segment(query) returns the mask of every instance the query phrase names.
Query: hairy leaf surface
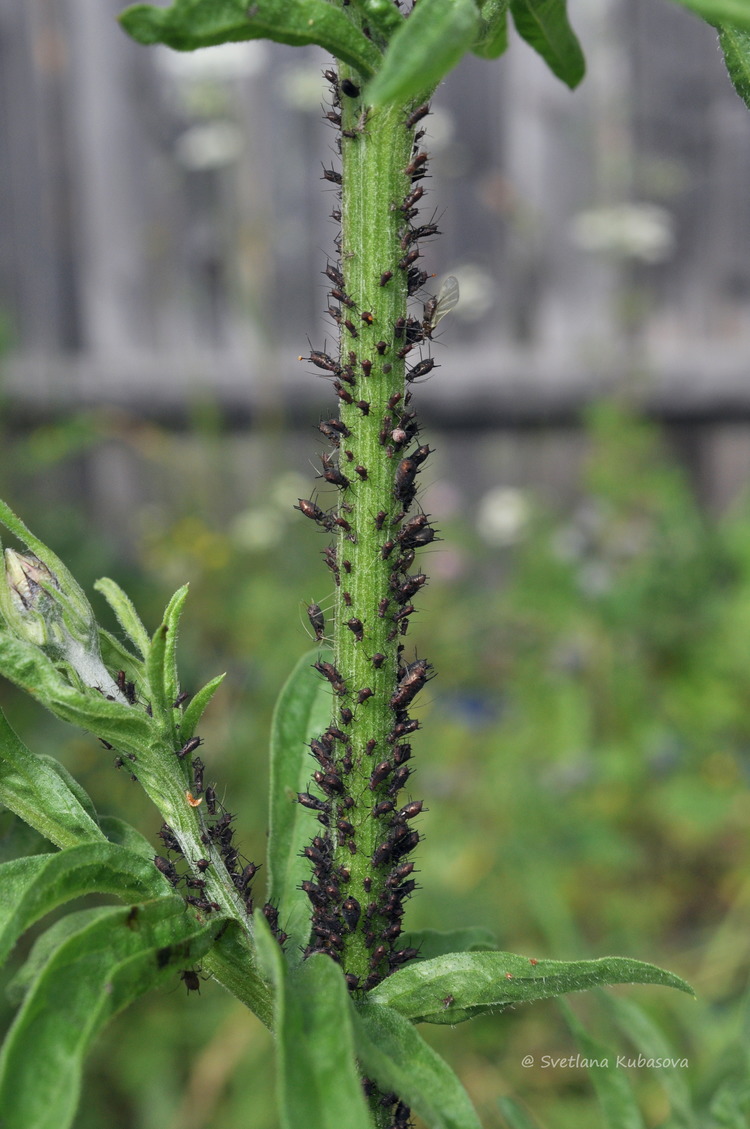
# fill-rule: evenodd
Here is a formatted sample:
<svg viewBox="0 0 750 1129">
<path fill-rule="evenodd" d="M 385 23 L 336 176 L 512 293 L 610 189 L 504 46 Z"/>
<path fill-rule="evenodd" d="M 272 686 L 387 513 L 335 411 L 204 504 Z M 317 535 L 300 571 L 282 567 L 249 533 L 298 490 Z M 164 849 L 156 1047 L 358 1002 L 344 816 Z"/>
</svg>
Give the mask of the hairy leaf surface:
<svg viewBox="0 0 750 1129">
<path fill-rule="evenodd" d="M 93 806 L 87 796 L 83 802 L 80 786 L 72 787 L 66 770 L 48 757 L 41 758 L 32 754 L 16 734 L 0 710 L 0 802 L 58 847 L 69 847 L 85 842 L 103 841 L 104 834 L 93 817 Z"/>
<path fill-rule="evenodd" d="M 516 1004 L 607 985 L 633 983 L 669 986 L 692 994 L 690 987 L 676 975 L 646 963 L 619 957 L 609 957 L 588 961 L 533 960 L 518 955 L 500 952 L 453 953 L 425 961 L 415 961 L 400 969 L 374 989 L 369 997 L 373 1002 L 389 1006 L 414 1022 L 456 1023 L 483 1013 Z"/>
<path fill-rule="evenodd" d="M 54 854 L 40 855 L 14 860 L 0 866 L 0 888 L 4 892 L 0 904 L 0 964 L 4 961 L 16 941 L 27 928 L 57 906 L 80 896 L 94 892 L 111 894 L 122 898 L 129 903 L 147 900 L 170 893 L 170 888 L 151 862 L 126 849 L 107 842 L 72 847 Z"/>
<path fill-rule="evenodd" d="M 480 33 L 480 16 L 475 0 L 420 0 L 419 4 L 392 37 L 379 72 L 366 89 L 364 96 L 367 101 L 376 106 L 395 102 L 406 103 L 412 98 L 422 97 L 440 81 L 460 60 L 476 41 Z"/>
<path fill-rule="evenodd" d="M 469 1098 L 459 1080 L 448 1065 L 422 1038 L 411 1023 L 392 1009 L 368 1003 L 356 1007 L 354 1028 L 357 1055 L 367 1076 L 372 1078 L 383 1092 L 395 1092 L 433 1129 L 481 1129 L 480 1122 Z"/>
<path fill-rule="evenodd" d="M 107 1020 L 143 993 L 198 960 L 213 943 L 220 921 L 202 927 L 185 909 L 183 899 L 168 897 L 137 907 L 105 911 L 63 940 L 45 963 L 28 991 L 0 1053 L 0 1111 L 6 1125 L 28 1129 L 67 1129 L 73 1119 L 79 1095 L 83 1058 L 95 1036 Z"/>
<path fill-rule="evenodd" d="M 169 8 L 159 8 L 141 3 L 129 8 L 119 17 L 123 27 L 135 40 L 147 45 L 163 43 L 177 50 L 191 50 L 226 42 L 265 38 L 295 46 L 317 44 L 355 68 L 365 77 L 372 75 L 378 67 L 381 56 L 377 49 L 353 24 L 341 10 L 323 0 L 255 0 L 250 5 L 244 0 L 176 0 Z"/>
<path fill-rule="evenodd" d="M 729 76 L 738 94 L 750 108 L 750 23 L 747 31 L 736 27 L 725 27 L 720 29 L 719 39 L 721 48 L 723 52 Z"/>
<path fill-rule="evenodd" d="M 578 40 L 568 20 L 566 9 L 566 0 L 510 0 L 510 10 L 518 33 L 545 61 L 553 73 L 572 89 L 579 84 L 585 73 L 585 60 Z"/>
<path fill-rule="evenodd" d="M 92 691 L 85 692 L 70 685 L 53 664 L 36 646 L 18 639 L 0 629 L 0 665 L 3 675 L 63 720 L 93 732 L 115 744 L 127 746 L 129 741 L 148 743 L 153 730 L 147 715 L 142 711 Z"/>
<path fill-rule="evenodd" d="M 147 656 L 150 644 L 149 636 L 131 600 L 115 581 L 105 577 L 95 581 L 94 588 L 102 594 L 112 609 L 118 621 L 126 634 L 135 646 L 144 660 Z"/>
<path fill-rule="evenodd" d="M 282 1129 L 342 1129 L 373 1129 L 356 1067 L 351 1012 L 346 985 L 340 968 L 325 955 L 313 956 L 290 974 L 279 947 L 261 913 L 255 911 L 256 939 L 261 961 L 275 988 L 274 1021 L 278 1047 L 278 1088 Z"/>
<path fill-rule="evenodd" d="M 498 57 L 504 53 L 508 46 L 507 16 L 509 4 L 509 0 L 485 0 L 480 5 L 481 24 L 479 37 L 472 47 L 473 53 L 484 58 L 493 59 Z"/>
<path fill-rule="evenodd" d="M 213 696 L 225 678 L 226 674 L 222 673 L 211 680 L 200 689 L 191 699 L 185 709 L 179 725 L 180 739 L 184 742 L 193 736 L 202 715 Z"/>
<path fill-rule="evenodd" d="M 309 935 L 310 903 L 298 885 L 310 876 L 309 862 L 299 854 L 317 831 L 314 814 L 297 803 L 297 794 L 308 790 L 312 767 L 308 742 L 326 729 L 330 722 L 331 708 L 331 693 L 328 685 L 311 665 L 325 653 L 312 650 L 300 660 L 280 693 L 272 723 L 268 864 L 268 899 L 278 906 L 280 918 L 289 937 L 288 951 L 290 955 L 306 945 Z"/>
</svg>

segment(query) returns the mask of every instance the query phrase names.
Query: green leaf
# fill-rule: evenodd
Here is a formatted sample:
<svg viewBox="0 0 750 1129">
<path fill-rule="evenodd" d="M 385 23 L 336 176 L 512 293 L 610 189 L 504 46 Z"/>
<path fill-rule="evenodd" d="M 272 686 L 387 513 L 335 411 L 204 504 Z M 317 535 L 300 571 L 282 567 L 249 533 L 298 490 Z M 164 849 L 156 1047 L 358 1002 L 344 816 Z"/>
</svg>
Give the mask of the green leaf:
<svg viewBox="0 0 750 1129">
<path fill-rule="evenodd" d="M 134 5 L 121 14 L 120 21 L 126 32 L 143 44 L 163 43 L 178 50 L 190 50 L 226 42 L 265 38 L 292 45 L 317 44 L 358 70 L 366 78 L 378 69 L 380 55 L 376 47 L 361 33 L 341 10 L 323 0 L 256 0 L 250 5 L 244 0 L 176 0 L 169 8 L 158 8 L 144 4 Z"/>
<path fill-rule="evenodd" d="M 480 32 L 480 16 L 475 0 L 420 0 L 419 4 L 392 37 L 379 72 L 366 89 L 363 98 L 372 105 L 381 106 L 396 102 L 403 104 L 433 88 L 460 60 L 477 40 Z"/>
<path fill-rule="evenodd" d="M 489 59 L 497 58 L 504 53 L 508 46 L 507 16 L 509 0 L 485 0 L 480 6 L 481 21 L 479 39 L 472 45 L 472 52 L 478 56 Z"/>
<path fill-rule="evenodd" d="M 261 960 L 275 987 L 274 1020 L 278 1051 L 278 1082 L 280 1118 L 283 1129 L 336 1129 L 372 1129 L 355 1061 L 351 1010 L 348 991 L 340 968 L 326 955 L 313 956 L 290 975 L 280 950 L 261 913 L 255 912 L 255 935 Z"/>
<path fill-rule="evenodd" d="M 528 958 L 509 953 L 479 952 L 451 954 L 426 961 L 415 961 L 397 971 L 373 990 L 368 997 L 374 1002 L 389 1006 L 414 1022 L 451 1023 L 460 1022 L 487 1011 L 605 985 L 635 983 L 669 986 L 692 994 L 690 987 L 676 975 L 646 963 L 619 957 L 607 957 L 589 961 L 564 961 L 540 960 L 534 963 Z"/>
<path fill-rule="evenodd" d="M 96 824 L 100 823 L 93 801 L 83 787 L 63 764 L 50 755 L 44 754 L 36 754 L 35 761 L 43 764 L 56 774 L 67 787 L 92 821 Z"/>
<path fill-rule="evenodd" d="M 72 847 L 55 854 L 40 855 L 19 859 L 0 865 L 0 888 L 4 892 L 0 904 L 0 964 L 4 961 L 17 940 L 27 928 L 57 906 L 75 898 L 94 892 L 112 894 L 130 903 L 170 894 L 170 887 L 151 862 L 123 848 L 107 842 Z"/>
<path fill-rule="evenodd" d="M 531 1119 L 524 1109 L 513 1099 L 508 1097 L 502 1097 L 498 1099 L 498 1107 L 502 1116 L 507 1124 L 508 1129 L 539 1129 L 539 1123 Z"/>
<path fill-rule="evenodd" d="M 62 720 L 88 730 L 123 748 L 131 742 L 147 744 L 153 735 L 151 720 L 145 712 L 106 697 L 93 690 L 86 692 L 77 689 L 64 679 L 50 660 L 34 645 L 15 638 L 0 629 L 0 665 L 3 675 L 37 700 Z"/>
<path fill-rule="evenodd" d="M 156 631 L 150 644 L 146 664 L 146 672 L 153 716 L 167 722 L 174 738 L 174 720 L 173 705 L 179 691 L 179 681 L 177 669 L 176 653 L 179 621 L 188 593 L 188 586 L 184 585 L 174 594 L 165 610 L 163 621 Z"/>
<path fill-rule="evenodd" d="M 0 1052 L 0 1108 L 5 1125 L 30 1129 L 65 1129 L 72 1122 L 79 1095 L 83 1058 L 92 1041 L 108 1019 L 146 991 L 198 960 L 211 946 L 222 921 L 199 927 L 179 897 L 168 897 L 140 906 L 137 917 L 128 909 L 108 910 L 63 941 L 48 959 L 29 990 Z"/>
<path fill-rule="evenodd" d="M 50 845 L 48 840 L 10 810 L 6 808 L 0 803 L 0 864 L 8 861 L 12 861 L 19 858 L 48 853 Z"/>
<path fill-rule="evenodd" d="M 180 739 L 184 742 L 191 738 L 194 734 L 199 721 L 208 704 L 226 676 L 223 672 L 207 683 L 194 695 L 185 709 L 179 724 Z"/>
<path fill-rule="evenodd" d="M 259 968 L 257 948 L 253 943 L 244 925 L 240 926 L 237 921 L 231 921 L 216 939 L 216 943 L 203 959 L 203 968 L 210 973 L 230 992 L 254 1013 L 269 1030 L 273 1030 L 273 995 L 268 983 L 263 977 Z"/>
<path fill-rule="evenodd" d="M 0 802 L 58 847 L 71 847 L 84 842 L 98 842 L 104 839 L 103 832 L 89 813 L 91 809 L 88 804 L 84 805 L 67 782 L 69 775 L 60 765 L 51 763 L 52 758 L 40 758 L 31 753 L 16 734 L 0 710 Z"/>
<path fill-rule="evenodd" d="M 681 5 L 689 9 L 704 19 L 709 23 L 718 27 L 725 25 L 731 25 L 750 30 L 750 11 L 746 0 L 674 0 Z"/>
<path fill-rule="evenodd" d="M 146 672 L 148 684 L 148 689 L 153 715 L 160 718 L 164 717 L 174 698 L 169 699 L 165 691 L 165 664 L 167 660 L 167 640 L 169 629 L 166 622 L 162 622 L 152 638 L 146 665 Z"/>
<path fill-rule="evenodd" d="M 404 18 L 392 2 L 392 0 L 354 0 L 355 7 L 361 11 L 371 29 L 376 29 L 385 40 L 389 40 L 394 31 L 403 23 Z"/>
<path fill-rule="evenodd" d="M 154 847 L 140 832 L 125 821 L 117 817 L 104 815 L 100 819 L 100 826 L 108 841 L 118 846 L 123 847 L 136 854 L 151 861 L 154 856 Z"/>
<path fill-rule="evenodd" d="M 13 1007 L 19 1007 L 28 992 L 53 954 L 64 941 L 96 921 L 106 917 L 113 912 L 111 906 L 102 906 L 70 912 L 55 922 L 36 939 L 25 962 L 13 977 L 6 990 L 6 996 Z"/>
<path fill-rule="evenodd" d="M 738 94 L 750 108 L 750 30 L 741 30 L 735 27 L 724 27 L 719 29 L 719 39 L 721 48 L 723 52 L 729 76 Z"/>
<path fill-rule="evenodd" d="M 545 61 L 553 73 L 572 89 L 579 84 L 585 73 L 585 60 L 578 40 L 568 21 L 565 0 L 510 0 L 510 10 L 518 33 Z"/>
<path fill-rule="evenodd" d="M 125 632 L 140 653 L 142 658 L 146 658 L 150 644 L 149 636 L 130 599 L 117 583 L 109 578 L 104 577 L 95 582 L 94 588 L 101 593 L 114 612 L 118 621 Z"/>
<path fill-rule="evenodd" d="M 467 1094 L 449 1066 L 421 1037 L 410 1022 L 389 1008 L 366 1003 L 356 1008 L 354 1025 L 356 1051 L 365 1074 L 373 1079 L 384 1092 L 394 1092 L 433 1129 L 481 1129 L 480 1122 Z"/>
<path fill-rule="evenodd" d="M 138 683 L 144 683 L 145 679 L 144 670 L 144 663 L 125 647 L 123 643 L 110 633 L 99 627 L 99 646 L 103 661 L 109 672 L 124 669 L 130 678 Z"/>
<path fill-rule="evenodd" d="M 301 882 L 310 876 L 309 862 L 299 854 L 316 832 L 313 814 L 297 802 L 297 794 L 308 789 L 311 772 L 309 741 L 326 729 L 330 722 L 332 705 L 330 688 L 311 664 L 322 657 L 320 651 L 310 651 L 300 660 L 282 690 L 272 719 L 268 865 L 268 899 L 278 906 L 280 918 L 289 937 L 288 951 L 290 955 L 306 945 L 309 936 L 310 906 L 308 899 L 299 888 Z"/>
<path fill-rule="evenodd" d="M 720 1084 L 711 1099 L 709 1110 L 711 1117 L 711 1129 L 747 1129 L 748 1123 L 746 1113 L 750 1106 L 750 1082 L 745 1078 L 731 1077 Z"/>
<path fill-rule="evenodd" d="M 660 1060 L 659 1070 L 655 1071 L 659 1082 L 668 1098 L 671 1110 L 670 1129 L 694 1129 L 696 1123 L 686 1069 L 676 1064 L 685 1056 L 677 1053 L 662 1031 L 634 1001 L 602 993 L 603 1003 L 613 1016 L 618 1027 L 630 1040 L 637 1052 L 648 1059 Z"/>
<path fill-rule="evenodd" d="M 594 1038 L 585 1028 L 565 1002 L 559 1000 L 559 1005 L 582 1053 L 587 1062 L 586 1067 L 595 1089 L 604 1118 L 601 1129 L 644 1129 L 644 1123 L 626 1073 L 618 1066 L 617 1057 L 613 1050 Z"/>
<path fill-rule="evenodd" d="M 402 934 L 399 944 L 408 947 L 415 947 L 418 951 L 418 960 L 425 960 L 451 953 L 461 953 L 475 951 L 497 951 L 497 942 L 492 932 L 484 927 L 472 926 L 450 931 L 441 931 L 430 929 Z"/>
</svg>

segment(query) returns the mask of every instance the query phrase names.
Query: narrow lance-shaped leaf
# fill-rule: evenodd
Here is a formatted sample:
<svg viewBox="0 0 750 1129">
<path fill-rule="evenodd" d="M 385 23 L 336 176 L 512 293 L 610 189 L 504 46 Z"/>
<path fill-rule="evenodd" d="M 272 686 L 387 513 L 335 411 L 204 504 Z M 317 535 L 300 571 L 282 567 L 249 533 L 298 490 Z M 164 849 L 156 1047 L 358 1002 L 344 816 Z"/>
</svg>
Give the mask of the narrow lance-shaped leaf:
<svg viewBox="0 0 750 1129">
<path fill-rule="evenodd" d="M 145 663 L 127 649 L 121 641 L 109 632 L 99 627 L 99 645 L 103 662 L 109 671 L 116 671 L 123 670 L 128 678 L 134 681 L 139 688 L 145 685 Z"/>
<path fill-rule="evenodd" d="M 213 943 L 222 921 L 201 927 L 185 909 L 183 899 L 170 897 L 129 909 L 117 909 L 99 915 L 91 923 L 63 941 L 43 967 L 28 992 L 0 1053 L 0 1107 L 5 1124 L 30 1129 L 67 1129 L 73 1119 L 79 1095 L 83 1058 L 95 1036 L 110 1017 L 148 990 L 198 960 Z"/>
<path fill-rule="evenodd" d="M 141 3 L 129 8 L 119 17 L 123 28 L 137 41 L 144 44 L 163 43 L 177 50 L 190 50 L 227 42 L 264 38 L 292 45 L 317 44 L 358 70 L 366 78 L 377 70 L 380 60 L 378 49 L 354 26 L 343 11 L 324 0 L 255 0 L 251 5 L 244 0 L 176 0 L 169 8 L 159 8 Z"/>
<path fill-rule="evenodd" d="M 507 1097 L 502 1097 L 498 1099 L 498 1108 L 507 1125 L 507 1129 L 540 1129 L 539 1123 L 531 1118 L 527 1113 L 514 1099 Z"/>
<path fill-rule="evenodd" d="M 164 666 L 166 657 L 168 628 L 166 623 L 162 622 L 153 635 L 146 664 L 146 672 L 148 683 L 148 688 L 153 714 L 160 719 L 164 717 L 168 707 L 164 684 Z"/>
<path fill-rule="evenodd" d="M 692 994 L 689 985 L 676 975 L 646 963 L 619 957 L 609 957 L 588 961 L 535 960 L 513 954 L 498 952 L 453 953 L 426 961 L 415 961 L 396 972 L 372 991 L 369 997 L 376 1003 L 387 1005 L 414 1022 L 456 1023 L 490 1010 L 605 985 L 635 983 L 667 986 Z"/>
<path fill-rule="evenodd" d="M 419 4 L 392 37 L 379 72 L 364 93 L 365 99 L 373 105 L 385 105 L 389 103 L 403 103 L 432 89 L 459 61 L 477 39 L 480 29 L 480 18 L 475 0 L 420 0 Z"/>
<path fill-rule="evenodd" d="M 480 14 L 481 18 L 479 38 L 472 46 L 472 52 L 478 56 L 489 59 L 497 58 L 505 52 L 508 44 L 507 17 L 509 0 L 485 0 L 480 6 Z"/>
<path fill-rule="evenodd" d="M 421 1037 L 412 1024 L 390 1008 L 364 1003 L 355 1010 L 354 1032 L 357 1055 L 367 1076 L 372 1078 L 383 1092 L 394 1092 L 433 1129 L 481 1129 L 479 1119 L 461 1083 L 448 1065 Z"/>
<path fill-rule="evenodd" d="M 644 1129 L 644 1123 L 626 1072 L 619 1068 L 615 1052 L 590 1034 L 564 1001 L 557 1001 L 583 1056 L 603 1114 L 602 1129 Z"/>
<path fill-rule="evenodd" d="M 103 841 L 104 835 L 90 813 L 66 782 L 61 766 L 52 766 L 49 758 L 41 759 L 33 755 L 18 737 L 0 710 L 0 802 L 58 847 L 69 847 L 85 842 Z"/>
<path fill-rule="evenodd" d="M 146 662 L 146 673 L 148 684 L 148 692 L 153 716 L 162 727 L 166 725 L 173 740 L 177 737 L 174 731 L 175 720 L 173 707 L 178 691 L 178 679 L 176 661 L 177 636 L 180 617 L 188 592 L 188 586 L 184 585 L 174 594 L 165 610 L 163 621 L 157 629 L 151 641 Z"/>
<path fill-rule="evenodd" d="M 675 0 L 675 2 L 697 14 L 711 24 L 720 27 L 727 25 L 750 30 L 750 8 L 745 0 Z"/>
<path fill-rule="evenodd" d="M 678 1053 L 668 1040 L 662 1030 L 633 1000 L 615 997 L 608 993 L 600 993 L 603 1004 L 613 1017 L 617 1026 L 629 1039 L 638 1054 L 648 1059 L 660 1061 L 659 1069 L 655 1071 L 658 1081 L 669 1100 L 671 1111 L 670 1125 L 677 1129 L 695 1129 L 697 1122 L 693 1106 L 684 1056 Z"/>
<path fill-rule="evenodd" d="M 729 76 L 738 94 L 750 108 L 750 30 L 745 31 L 735 27 L 725 27 L 720 29 L 719 39 L 721 48 L 723 52 Z"/>
<path fill-rule="evenodd" d="M 132 602 L 125 592 L 110 578 L 105 577 L 95 581 L 94 588 L 102 594 L 114 612 L 117 619 L 123 629 L 140 653 L 142 658 L 146 658 L 150 644 L 149 636 Z"/>
<path fill-rule="evenodd" d="M 198 691 L 191 699 L 184 711 L 182 718 L 179 723 L 180 739 L 184 742 L 193 736 L 202 715 L 213 696 L 225 678 L 226 674 L 222 673 L 211 680 Z"/>
<path fill-rule="evenodd" d="M 356 1067 L 350 1003 L 341 969 L 325 955 L 314 956 L 290 975 L 277 943 L 260 911 L 255 912 L 255 936 L 261 961 L 275 988 L 274 1021 L 278 1052 L 278 1086 L 281 1126 L 286 1129 L 341 1129 L 373 1129 Z"/>
<path fill-rule="evenodd" d="M 184 585 L 174 594 L 165 611 L 164 621 L 167 626 L 165 645 L 163 684 L 166 706 L 169 710 L 177 696 L 179 688 L 179 680 L 177 664 L 177 646 L 179 625 L 181 616 L 188 593 L 188 586 Z"/>
<path fill-rule="evenodd" d="M 0 888 L 4 892 L 0 904 L 0 963 L 4 960 L 17 940 L 27 928 L 57 906 L 80 896 L 94 892 L 114 895 L 130 903 L 169 894 L 171 889 L 152 863 L 124 848 L 106 842 L 68 848 L 55 854 L 39 855 L 15 860 L 0 866 Z"/>
<path fill-rule="evenodd" d="M 306 897 L 299 888 L 301 882 L 309 877 L 309 862 L 299 854 L 310 839 L 315 817 L 297 801 L 297 795 L 306 790 L 309 781 L 311 760 L 308 742 L 327 728 L 331 706 L 330 689 L 311 664 L 322 657 L 318 651 L 308 653 L 300 660 L 281 692 L 272 720 L 268 866 L 268 897 L 279 909 L 279 916 L 290 939 L 288 949 L 291 954 L 306 945 L 309 933 L 310 907 Z"/>
<path fill-rule="evenodd" d="M 554 74 L 572 89 L 579 84 L 585 73 L 585 60 L 578 40 L 568 21 L 565 0 L 510 0 L 510 10 L 518 33 L 540 54 Z"/>
</svg>

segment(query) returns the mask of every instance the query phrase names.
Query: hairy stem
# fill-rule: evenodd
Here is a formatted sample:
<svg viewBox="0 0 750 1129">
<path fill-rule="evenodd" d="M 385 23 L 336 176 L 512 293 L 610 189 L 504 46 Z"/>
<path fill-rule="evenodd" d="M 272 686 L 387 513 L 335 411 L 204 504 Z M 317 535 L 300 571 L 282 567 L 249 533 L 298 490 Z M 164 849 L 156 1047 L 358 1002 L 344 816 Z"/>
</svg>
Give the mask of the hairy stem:
<svg viewBox="0 0 750 1129">
<path fill-rule="evenodd" d="M 421 811 L 421 803 L 398 798 L 411 772 L 409 736 L 417 726 L 406 710 L 428 678 L 429 665 L 422 660 L 404 661 L 404 640 L 413 606 L 411 601 L 427 577 L 411 570 L 417 549 L 435 536 L 425 514 L 409 515 L 416 495 L 417 475 L 430 449 L 417 446 L 418 429 L 408 384 L 433 364 L 422 352 L 431 332 L 428 299 L 421 317 L 408 317 L 408 298 L 422 289 L 428 275 L 421 270 L 418 239 L 437 233 L 434 225 L 413 226 L 427 163 L 415 130 L 427 106 L 365 107 L 355 74 L 343 67 L 338 75 L 329 72 L 334 102 L 326 117 L 341 129 L 341 169 L 324 169 L 324 179 L 341 186 L 339 260 L 325 269 L 332 284 L 329 312 L 341 328 L 338 358 L 314 351 L 308 359 L 331 374 L 341 414 L 320 424 L 333 448 L 321 455 L 324 478 L 339 489 L 338 505 L 326 513 L 314 502 L 301 500 L 300 509 L 337 537 L 325 556 L 336 582 L 332 664 L 321 660 L 317 667 L 333 686 L 335 707 L 330 728 L 310 746 L 319 766 L 312 776 L 326 800 L 302 793 L 299 801 L 316 810 L 325 830 L 305 851 L 313 863 L 313 882 L 305 884 L 313 906 L 312 937 L 307 952 L 326 952 L 343 965 L 351 991 L 368 990 L 415 953 L 397 946 L 405 903 L 415 886 L 407 856 L 420 840 L 410 821 Z"/>
</svg>

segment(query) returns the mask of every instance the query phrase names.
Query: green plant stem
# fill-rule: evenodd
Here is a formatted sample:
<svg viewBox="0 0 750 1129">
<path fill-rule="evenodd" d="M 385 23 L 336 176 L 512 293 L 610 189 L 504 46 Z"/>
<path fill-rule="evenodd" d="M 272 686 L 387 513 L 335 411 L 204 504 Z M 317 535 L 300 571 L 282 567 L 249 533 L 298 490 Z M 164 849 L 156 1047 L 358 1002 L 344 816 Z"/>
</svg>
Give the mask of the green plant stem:
<svg viewBox="0 0 750 1129">
<path fill-rule="evenodd" d="M 338 530 L 337 555 L 340 582 L 335 593 L 334 661 L 347 689 L 338 699 L 333 725 L 342 726 L 341 708 L 351 710 L 353 719 L 347 729 L 353 765 L 347 783 L 356 805 L 350 810 L 339 809 L 341 817 L 354 825 L 357 853 L 352 854 L 343 835 L 335 847 L 335 864 L 351 872 L 345 891 L 364 907 L 376 899 L 385 878 L 372 868 L 371 857 L 384 835 L 371 810 L 383 795 L 368 787 L 373 767 L 390 753 L 386 739 L 395 722 L 390 700 L 396 686 L 399 635 L 391 615 L 397 606 L 390 601 L 384 615 L 382 601 L 389 601 L 393 559 L 384 557 L 383 545 L 395 535 L 390 522 L 400 508 L 393 491 L 399 456 L 389 445 L 395 413 L 387 404 L 396 395 L 404 396 L 404 360 L 395 355 L 403 342 L 394 338 L 394 323 L 407 315 L 407 272 L 398 265 L 406 253 L 400 244 L 405 222 L 402 203 L 412 184 L 408 173 L 414 133 L 405 126 L 406 110 L 400 105 L 369 112 L 365 121 L 359 99 L 342 97 L 342 128 L 355 136 L 342 138 L 342 220 L 341 269 L 352 308 L 342 307 L 342 318 L 351 320 L 357 335 L 341 325 L 340 364 L 349 365 L 355 353 L 353 404 L 341 403 L 341 418 L 352 434 L 341 441 L 339 465 L 351 484 L 341 491 L 340 514 L 352 528 Z M 359 928 L 347 934 L 342 959 L 346 971 L 365 981 L 371 970 L 371 954 L 364 940 L 365 924 L 361 918 Z M 362 634 L 348 625 L 351 620 L 361 620 Z M 373 362 L 368 376 L 361 368 L 362 360 Z M 385 656 L 379 668 L 372 662 L 374 655 Z M 361 692 L 371 690 L 373 694 L 360 702 Z M 382 286 L 381 279 L 388 271 L 393 276 Z M 343 67 L 339 78 L 346 79 L 350 73 Z M 382 356 L 376 344 L 386 342 Z M 367 415 L 357 401 L 368 404 Z M 354 468 L 364 468 L 366 478 Z"/>
<path fill-rule="evenodd" d="M 163 748 L 151 747 L 147 757 L 140 757 L 134 768 L 139 772 L 139 780 L 156 805 L 178 841 L 184 858 L 193 876 L 200 876 L 205 886 L 200 892 L 201 899 L 219 906 L 218 912 L 234 920 L 231 929 L 203 959 L 203 966 L 226 988 L 249 1008 L 270 1028 L 272 1024 L 272 1008 L 270 991 L 258 971 L 251 939 L 253 934 L 252 921 L 226 867 L 220 852 L 207 833 L 207 825 L 203 815 L 204 802 L 194 807 L 187 801 L 190 794 L 187 766 L 175 764 L 175 755 L 170 743 L 166 741 Z M 202 859 L 209 860 L 210 866 L 201 872 L 196 864 Z M 205 911 L 195 910 L 201 917 Z"/>
</svg>

